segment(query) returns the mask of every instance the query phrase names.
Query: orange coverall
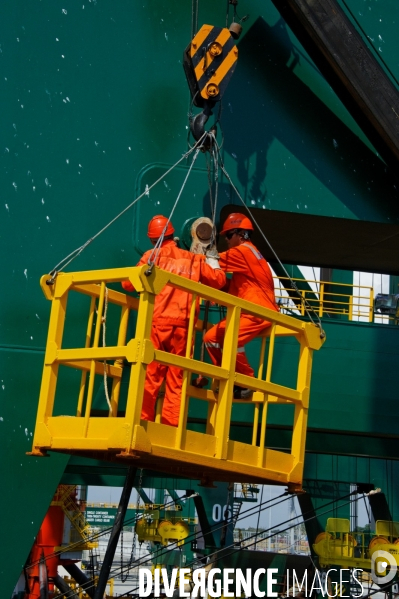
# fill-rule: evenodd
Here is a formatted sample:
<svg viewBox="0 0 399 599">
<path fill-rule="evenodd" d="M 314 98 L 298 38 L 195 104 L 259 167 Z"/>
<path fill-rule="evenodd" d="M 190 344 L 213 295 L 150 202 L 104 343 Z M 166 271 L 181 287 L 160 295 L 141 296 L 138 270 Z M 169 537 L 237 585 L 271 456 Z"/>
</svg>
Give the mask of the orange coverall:
<svg viewBox="0 0 399 599">
<path fill-rule="evenodd" d="M 151 340 L 155 348 L 177 355 L 185 355 L 187 340 L 188 323 L 192 296 L 185 291 L 166 286 L 156 298 L 152 325 Z M 163 380 L 167 379 L 162 414 L 162 423 L 174 426 L 178 426 L 181 396 L 182 378 L 183 374 L 181 369 L 176 367 L 168 367 L 154 361 L 147 366 L 146 378 L 141 416 L 145 420 L 154 421 L 156 399 Z M 220 269 L 215 270 L 205 262 L 205 256 L 192 253 L 179 248 L 173 240 L 167 240 L 162 243 L 155 264 L 162 269 L 192 280 L 203 283 L 218 290 L 226 284 L 226 274 Z M 148 250 L 142 257 L 137 266 L 147 264 L 152 250 Z M 134 291 L 133 287 L 128 280 L 121 284 L 126 291 Z"/>
<path fill-rule="evenodd" d="M 234 273 L 228 284 L 228 292 L 233 295 L 273 310 L 278 311 L 278 307 L 275 300 L 274 285 L 271 271 L 268 263 L 253 244 L 249 240 L 220 254 L 219 264 L 224 271 Z M 244 346 L 266 328 L 270 326 L 270 322 L 245 313 L 241 313 L 238 337 L 238 345 L 236 365 L 236 372 L 250 376 L 255 375 L 247 359 Z M 214 365 L 220 365 L 222 358 L 222 346 L 225 333 L 226 318 L 212 328 L 204 336 L 205 345 Z"/>
</svg>

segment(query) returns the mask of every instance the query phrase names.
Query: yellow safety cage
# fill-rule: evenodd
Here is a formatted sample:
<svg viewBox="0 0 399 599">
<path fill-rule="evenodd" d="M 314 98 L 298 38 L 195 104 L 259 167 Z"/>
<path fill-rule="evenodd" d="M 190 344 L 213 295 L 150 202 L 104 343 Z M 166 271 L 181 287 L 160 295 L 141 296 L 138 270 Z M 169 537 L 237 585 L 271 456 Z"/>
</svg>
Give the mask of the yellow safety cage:
<svg viewBox="0 0 399 599">
<path fill-rule="evenodd" d="M 59 273 L 52 285 L 45 284 L 48 276 L 42 277 L 41 285 L 45 295 L 52 303 L 42 382 L 33 444 L 32 455 L 41 456 L 50 450 L 113 460 L 136 459 L 139 466 L 195 478 L 204 482 L 218 480 L 258 483 L 272 482 L 300 487 L 302 481 L 313 352 L 321 347 L 324 341 L 317 326 L 265 308 L 154 267 L 149 277 L 146 266 L 83 272 Z M 186 356 L 177 356 L 154 348 L 150 338 L 155 298 L 167 284 L 188 292 L 192 296 Z M 177 428 L 154 422 L 140 421 L 141 408 L 147 365 L 154 360 L 168 366 L 183 368 L 183 381 L 179 424 Z M 194 359 L 191 355 L 196 322 L 196 308 L 200 298 L 214 302 L 226 309 L 227 320 L 222 362 L 220 367 Z M 238 329 L 241 311 L 272 322 L 262 338 L 257 376 L 253 378 L 235 372 Z M 78 293 L 91 297 L 84 347 L 63 348 L 68 296 Z M 272 382 L 272 370 L 275 351 L 275 339 L 279 336 L 292 336 L 299 344 L 296 385 L 290 387 Z M 254 409 L 251 444 L 229 439 L 233 404 L 243 400 L 233 400 L 233 388 L 235 384 L 252 389 L 254 393 L 251 402 Z M 280 451 L 267 447 L 267 422 L 268 408 L 271 404 L 294 405 L 291 427 L 292 437 L 290 452 Z M 76 394 L 74 413 L 69 415 L 53 415 L 60 367 L 76 368 L 81 374 Z M 205 433 L 189 430 L 187 420 L 190 397 L 208 402 Z M 116 345 L 105 346 L 100 341 L 105 309 L 108 305 L 118 309 L 119 319 Z M 99 416 L 92 409 L 96 377 L 104 377 L 104 369 L 112 387 L 109 393 L 110 409 Z M 118 410 L 123 369 L 127 362 L 130 368 L 126 407 Z M 213 389 L 199 389 L 189 384 L 192 372 L 214 380 Z M 140 294 L 138 299 L 106 286 L 129 280 Z M 134 337 L 127 339 L 129 314 L 138 312 Z M 218 394 L 213 390 L 217 384 Z"/>
</svg>

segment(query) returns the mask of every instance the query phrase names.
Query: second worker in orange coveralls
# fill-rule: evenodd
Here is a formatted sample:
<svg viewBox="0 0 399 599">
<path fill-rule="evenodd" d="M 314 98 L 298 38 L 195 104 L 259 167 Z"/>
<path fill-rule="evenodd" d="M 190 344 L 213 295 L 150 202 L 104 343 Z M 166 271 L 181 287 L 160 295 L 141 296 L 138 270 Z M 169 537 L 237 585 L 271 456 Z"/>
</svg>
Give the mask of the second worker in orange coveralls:
<svg viewBox="0 0 399 599">
<path fill-rule="evenodd" d="M 273 277 L 268 263 L 250 240 L 253 229 L 251 221 L 241 213 L 232 213 L 227 217 L 220 234 L 225 236 L 229 250 L 220 254 L 219 261 L 221 267 L 224 271 L 233 273 L 232 277 L 228 284 L 228 290 L 230 294 L 273 310 L 278 311 L 275 299 Z M 246 313 L 241 313 L 238 337 L 238 344 L 236 364 L 236 372 L 250 376 L 254 376 L 254 372 L 247 360 L 244 346 L 266 328 L 270 326 L 270 322 Z M 225 333 L 226 318 L 212 328 L 204 336 L 205 345 L 214 365 L 220 365 L 222 358 L 222 346 Z M 252 390 L 234 386 L 234 399 L 249 399 L 252 395 Z"/>
<path fill-rule="evenodd" d="M 148 226 L 148 236 L 154 246 L 163 233 L 164 237 L 159 250 L 154 252 L 156 266 L 162 269 L 214 288 L 219 289 L 225 285 L 226 281 L 225 273 L 221 270 L 217 259 L 209 258 L 178 248 L 173 238 L 174 229 L 172 224 L 165 216 L 157 215 L 152 218 Z M 152 325 L 151 340 L 155 348 L 177 355 L 185 356 L 189 316 L 192 296 L 185 291 L 166 286 L 156 298 Z M 145 420 L 154 421 L 155 415 L 155 405 L 159 390 L 164 379 L 166 384 L 162 413 L 162 423 L 174 426 L 178 425 L 181 398 L 182 376 L 182 369 L 175 367 L 168 367 L 153 361 L 147 367 L 146 378 L 141 416 Z M 147 264 L 154 250 L 147 250 L 137 265 Z M 128 280 L 122 283 L 124 290 L 133 291 L 133 287 Z"/>
</svg>

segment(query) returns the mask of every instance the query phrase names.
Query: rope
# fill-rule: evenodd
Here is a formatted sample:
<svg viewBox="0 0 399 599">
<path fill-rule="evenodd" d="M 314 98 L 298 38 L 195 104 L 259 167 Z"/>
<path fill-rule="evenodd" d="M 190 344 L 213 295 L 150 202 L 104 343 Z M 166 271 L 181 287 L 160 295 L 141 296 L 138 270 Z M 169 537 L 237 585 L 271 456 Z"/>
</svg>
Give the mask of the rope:
<svg viewBox="0 0 399 599">
<path fill-rule="evenodd" d="M 235 543 L 228 546 L 216 550 L 212 553 L 208 554 L 208 559 L 214 558 L 223 551 L 223 557 L 226 558 L 241 551 L 243 547 L 238 547 Z M 295 523 L 290 526 L 272 533 L 262 540 L 266 540 L 289 530 L 298 525 Z M 245 548 L 251 547 L 255 545 L 258 533 L 255 533 L 245 540 Z M 317 510 L 336 502 L 350 497 L 351 493 L 345 496 L 316 508 Z M 298 515 L 285 521 L 273 526 L 273 529 L 298 519 Z M 328 510 L 317 515 L 313 516 L 302 520 L 304 523 L 330 512 L 332 510 Z M 202 567 L 201 560 L 195 559 L 185 565 L 186 567 L 195 566 L 199 562 Z M 125 597 L 138 590 L 138 586 L 121 595 L 121 597 Z M 359 497 L 342 505 L 341 507 L 345 506 L 359 500 Z M 262 531 L 262 534 L 272 531 L 272 528 Z M 147 562 L 140 562 L 140 565 L 142 565 Z M 313 564 L 314 565 L 313 559 L 309 556 Z M 248 543 L 249 539 L 253 542 Z M 138 597 L 138 594 L 133 596 Z M 229 553 L 226 551 L 231 550 Z M 146 561 L 149 562 L 150 558 Z"/>
<path fill-rule="evenodd" d="M 105 294 L 104 313 L 102 317 L 103 342 L 103 347 L 106 347 L 106 323 L 108 304 L 108 289 L 109 288 L 105 287 Z M 111 403 L 109 395 L 107 380 L 107 362 L 108 361 L 104 360 L 104 384 L 105 394 L 109 409 L 110 413 L 112 410 Z"/>
<path fill-rule="evenodd" d="M 200 146 L 206 134 L 204 134 L 187 152 L 183 154 L 181 158 L 160 177 L 155 182 L 145 189 L 145 191 L 126 207 L 99 231 L 85 242 L 85 243 L 77 248 L 58 263 L 50 272 L 50 279 L 48 280 L 48 284 L 53 284 L 56 277 L 60 269 L 64 268 L 68 265 L 82 253 L 86 247 L 90 244 L 132 207 L 144 196 L 149 194 L 147 193 L 160 182 L 175 168 L 193 152 L 196 148 Z"/>
<path fill-rule="evenodd" d="M 217 147 L 220 158 L 220 167 L 242 204 L 253 220 L 258 230 L 269 247 L 291 284 L 292 289 L 297 293 L 311 322 L 320 329 L 320 337 L 325 338 L 325 333 L 322 327 L 322 324 L 318 314 L 314 309 L 301 294 L 296 284 L 290 276 L 263 232 L 260 226 L 257 222 L 250 209 L 246 204 L 226 170 L 221 156 L 220 155 L 220 149 L 217 143 L 215 136 L 211 133 L 213 135 L 216 147 Z M 310 310 L 315 315 L 317 322 L 314 321 L 310 313 Z"/>
<path fill-rule="evenodd" d="M 199 147 L 195 153 L 192 161 L 181 188 L 175 202 L 174 206 L 173 206 L 166 223 L 161 235 L 158 239 L 149 257 L 148 262 L 149 268 L 146 274 L 150 274 L 154 265 L 158 258 L 159 252 L 164 239 L 167 228 L 175 210 L 190 174 L 193 167 L 200 151 Z M 153 257 L 155 252 L 155 259 Z"/>
</svg>

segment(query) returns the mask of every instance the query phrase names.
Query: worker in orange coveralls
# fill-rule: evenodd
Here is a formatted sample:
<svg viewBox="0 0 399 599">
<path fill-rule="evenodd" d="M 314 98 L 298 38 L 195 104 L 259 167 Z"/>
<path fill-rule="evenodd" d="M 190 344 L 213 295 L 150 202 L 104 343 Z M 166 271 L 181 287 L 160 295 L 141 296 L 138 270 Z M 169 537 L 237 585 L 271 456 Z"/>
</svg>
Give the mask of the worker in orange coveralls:
<svg viewBox="0 0 399 599">
<path fill-rule="evenodd" d="M 174 229 L 172 224 L 165 216 L 157 215 L 150 220 L 148 227 L 148 236 L 154 247 L 160 237 L 164 234 L 159 250 L 147 250 L 136 266 L 147 264 L 153 255 L 156 266 L 162 269 L 214 288 L 219 289 L 225 285 L 226 277 L 215 258 L 197 254 L 178 248 L 173 238 Z M 151 340 L 155 348 L 177 355 L 184 356 L 186 349 L 188 326 L 192 295 L 182 290 L 167 286 L 156 297 L 152 325 Z M 178 426 L 183 372 L 179 367 L 168 367 L 153 361 L 148 365 L 142 406 L 141 419 L 155 421 L 155 405 L 159 390 L 164 379 L 166 380 L 166 386 L 162 414 L 162 423 L 174 426 Z M 125 290 L 134 291 L 133 286 L 128 280 L 121 283 Z"/>
<path fill-rule="evenodd" d="M 224 271 L 233 273 L 232 278 L 227 281 L 228 288 L 223 289 L 233 295 L 278 312 L 277 304 L 275 300 L 274 285 L 271 271 L 268 263 L 250 240 L 253 230 L 253 226 L 249 218 L 239 213 L 232 213 L 227 217 L 220 234 L 225 236 L 229 250 L 220 254 L 219 261 L 221 267 Z M 244 346 L 264 330 L 272 324 L 270 322 L 245 313 L 241 313 L 238 337 L 238 344 L 236 366 L 236 372 L 253 377 L 254 372 L 247 359 Z M 226 319 L 223 320 L 208 331 L 204 338 L 205 345 L 213 363 L 217 365 L 221 365 L 223 340 L 225 333 Z M 234 386 L 234 399 L 249 399 L 252 395 L 252 390 Z"/>
</svg>

